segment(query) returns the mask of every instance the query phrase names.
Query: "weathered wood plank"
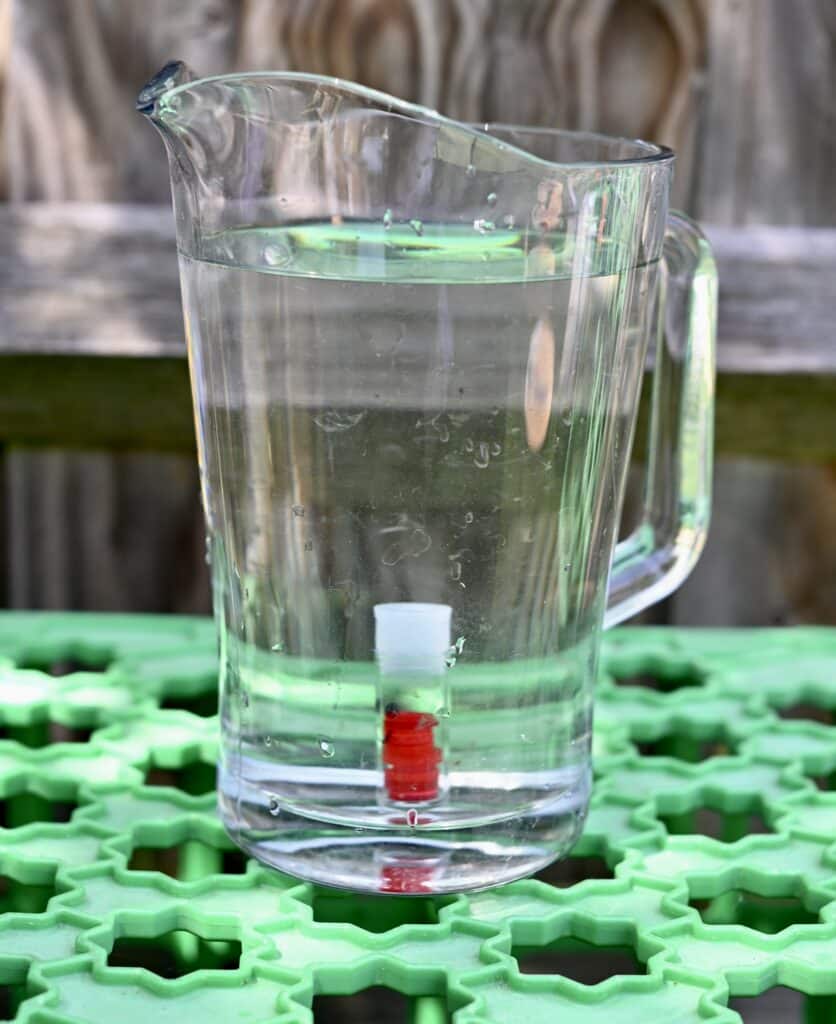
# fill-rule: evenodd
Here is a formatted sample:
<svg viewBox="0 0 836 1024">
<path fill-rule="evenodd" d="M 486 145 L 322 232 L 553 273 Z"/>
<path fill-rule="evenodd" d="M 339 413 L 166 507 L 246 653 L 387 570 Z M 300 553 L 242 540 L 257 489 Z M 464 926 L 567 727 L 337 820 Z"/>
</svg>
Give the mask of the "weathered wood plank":
<svg viewBox="0 0 836 1024">
<path fill-rule="evenodd" d="M 719 279 L 718 365 L 721 373 L 836 373 L 836 294 L 832 285 L 836 277 L 836 229 L 786 228 L 756 226 L 741 229 L 709 225 L 706 230 L 716 254 Z"/>
<path fill-rule="evenodd" d="M 0 340 L 0 353 L 120 355 L 174 357 L 183 354 L 183 329 L 171 215 L 168 208 L 111 204 L 43 204 L 0 206 Z M 740 229 L 708 227 L 720 275 L 719 366 L 722 373 L 836 374 L 836 297 L 831 283 L 836 279 L 836 230 L 759 227 Z"/>
<path fill-rule="evenodd" d="M 836 5 L 830 0 L 706 0 L 707 43 L 694 170 L 695 184 L 690 212 L 710 223 L 729 225 L 773 224 L 836 227 L 836 196 L 832 172 L 836 155 Z M 836 477 L 832 465 L 809 466 L 719 459 L 715 467 L 713 520 L 706 549 L 692 576 L 671 601 L 672 622 L 698 625 L 815 622 L 836 622 L 836 604 L 832 582 L 836 577 Z M 822 344 L 836 352 L 833 327 L 834 289 L 825 282 L 819 299 L 832 310 L 822 327 Z M 770 430 L 793 430 L 812 408 L 802 392 L 797 409 Z M 818 427 L 811 421 L 810 443 L 815 445 L 817 432 L 833 434 L 832 413 L 822 407 Z M 774 305 L 763 291 L 763 314 Z"/>
<path fill-rule="evenodd" d="M 187 364 L 183 357 L 121 355 L 117 356 L 64 354 L 49 356 L 0 354 L 0 439 L 5 444 L 112 450 L 193 451 L 194 434 Z"/>
<path fill-rule="evenodd" d="M 836 7 L 831 0 L 419 0 L 247 0 L 199 0 L 164 8 L 117 0 L 0 0 L 1 194 L 21 199 L 166 202 L 168 185 L 164 158 L 147 125 L 129 113 L 137 85 L 170 57 L 183 57 L 201 74 L 256 67 L 307 70 L 351 77 L 462 118 L 508 120 L 654 137 L 678 150 L 675 201 L 695 215 L 716 223 L 799 223 L 836 226 L 836 192 L 833 188 Z M 719 460 L 715 480 L 715 518 L 707 550 L 695 574 L 674 601 L 678 621 L 723 623 L 832 619 L 836 523 L 824 513 L 835 507 L 836 477 L 823 466 L 766 471 L 760 463 Z M 122 565 L 126 552 L 111 540 L 134 530 L 151 559 L 165 548 L 154 522 L 186 522 L 196 500 L 174 501 L 163 478 L 129 494 L 117 484 L 121 458 L 114 458 L 111 482 L 104 471 L 80 477 L 35 455 L 9 454 L 6 502 L 16 506 L 19 490 L 29 504 L 9 532 L 8 545 L 28 586 L 8 593 L 19 605 L 59 600 L 59 590 L 41 582 L 47 576 L 98 577 L 103 564 Z M 769 395 L 748 395 L 764 441 L 784 434 L 797 440 L 782 449 L 785 459 L 804 454 L 804 429 L 812 446 L 834 435 L 832 415 L 820 396 L 812 407 L 802 389 L 802 404 L 779 425 L 768 413 Z M 762 317 L 729 327 L 731 279 L 720 258 L 726 293 L 721 310 L 721 336 L 739 339 L 720 350 L 726 370 L 736 352 L 747 359 L 746 336 L 798 339 L 798 327 L 787 335 L 778 293 L 760 287 Z M 125 579 L 120 601 L 147 608 L 169 606 L 171 584 L 160 576 L 139 604 L 136 572 Z M 745 405 L 724 405 L 728 377 L 720 376 L 718 419 L 720 451 L 737 415 L 751 425 Z M 94 334 L 80 324 L 75 334 L 107 349 L 113 336 L 101 317 Z M 64 559 L 38 561 L 47 534 L 64 538 Z M 772 345 L 757 386 L 770 388 L 782 366 Z M 164 336 L 148 295 L 143 346 Z M 1 13 L 14 6 L 14 45 L 6 47 Z M 807 347 L 799 345 L 789 368 L 807 366 Z M 180 352 L 179 324 L 174 314 L 175 333 L 165 344 Z M 827 325 L 827 309 L 820 306 L 810 324 Z M 804 292 L 814 305 L 829 298 L 831 284 L 819 296 Z M 111 509 L 105 529 L 97 512 Z M 88 302 L 97 294 L 89 281 Z"/>
<path fill-rule="evenodd" d="M 188 373 L 185 359 L 165 356 L 86 356 L 58 355 L 49 356 L 0 354 L 0 440 L 12 444 L 117 450 L 194 451 L 194 438 Z M 716 404 L 716 455 L 737 456 L 807 462 L 829 462 L 836 458 L 836 375 L 792 374 L 722 374 L 718 381 Z M 646 388 L 635 450 L 641 458 L 646 417 Z"/>
<path fill-rule="evenodd" d="M 176 263 L 170 214 L 166 208 L 86 204 L 29 204 L 0 210 L 0 304 L 6 313 L 0 322 L 0 436 L 8 441 L 92 447 L 191 450 L 193 439 Z M 782 228 L 714 229 L 709 231 L 717 253 L 721 283 L 717 432 L 719 453 L 822 461 L 836 456 L 836 346 L 833 339 L 836 314 L 830 283 L 836 278 L 836 230 Z"/>
<path fill-rule="evenodd" d="M 5 351 L 148 356 L 183 356 L 184 345 L 172 217 L 169 208 L 137 205 L 69 203 L 30 203 L 0 207 L 0 348 Z"/>
<path fill-rule="evenodd" d="M 836 157 L 836 132 L 834 128 L 836 85 L 836 10 L 833 0 L 711 0 L 704 105 L 698 159 L 695 213 L 710 221 L 728 224 L 833 225 L 836 221 L 836 199 L 832 171 Z"/>
</svg>

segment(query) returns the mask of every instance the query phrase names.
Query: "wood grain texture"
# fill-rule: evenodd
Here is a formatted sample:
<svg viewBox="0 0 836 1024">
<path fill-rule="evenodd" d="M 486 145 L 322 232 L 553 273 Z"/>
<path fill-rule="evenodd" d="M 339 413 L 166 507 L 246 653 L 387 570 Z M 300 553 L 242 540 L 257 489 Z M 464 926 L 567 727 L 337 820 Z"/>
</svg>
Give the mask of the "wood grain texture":
<svg viewBox="0 0 836 1024">
<path fill-rule="evenodd" d="M 702 0 L 447 0 L 304 0 L 294 4 L 252 0 L 242 21 L 236 65 L 267 69 L 283 68 L 333 74 L 393 93 L 465 120 L 534 124 L 652 138 L 676 148 L 681 160 L 674 201 L 688 205 L 693 185 L 694 149 L 706 48 L 705 19 Z"/>
<path fill-rule="evenodd" d="M 169 207 L 106 203 L 28 203 L 0 207 L 0 305 L 6 313 L 0 322 L 0 351 L 4 353 L 177 356 L 184 355 L 182 316 L 172 218 Z M 836 374 L 836 346 L 831 341 L 835 305 L 829 289 L 836 278 L 836 230 L 758 227 L 741 230 L 708 225 L 706 229 L 717 258 L 720 288 L 718 365 L 722 374 Z"/>
<path fill-rule="evenodd" d="M 709 57 L 695 205 L 698 215 L 710 221 L 729 224 L 757 223 L 836 226 L 836 191 L 833 187 L 833 169 L 836 159 L 836 6 L 831 0 L 738 0 L 734 3 L 713 1 L 711 5 Z"/>
<path fill-rule="evenodd" d="M 169 186 L 162 152 L 131 107 L 138 86 L 171 57 L 179 57 L 204 74 L 241 69 L 287 69 L 338 75 L 436 108 L 451 116 L 476 121 L 491 120 L 610 132 L 651 138 L 675 147 L 680 156 L 675 199 L 687 206 L 692 186 L 693 155 L 705 51 L 705 24 L 700 0 L 402 0 L 248 0 L 194 0 L 177 8 L 157 0 L 142 5 L 122 0 L 6 0 L 14 4 L 14 41 L 9 60 L 5 153 L 10 198 L 164 201 Z"/>
<path fill-rule="evenodd" d="M 4 149 L 9 199 L 166 201 L 169 193 L 167 168 L 153 131 L 133 109 L 137 88 L 174 54 L 196 65 L 223 71 L 231 66 L 236 44 L 241 5 L 231 0 L 192 0 L 176 7 L 162 0 L 134 3 L 123 0 L 12 0 L 12 40 L 8 64 Z"/>
</svg>

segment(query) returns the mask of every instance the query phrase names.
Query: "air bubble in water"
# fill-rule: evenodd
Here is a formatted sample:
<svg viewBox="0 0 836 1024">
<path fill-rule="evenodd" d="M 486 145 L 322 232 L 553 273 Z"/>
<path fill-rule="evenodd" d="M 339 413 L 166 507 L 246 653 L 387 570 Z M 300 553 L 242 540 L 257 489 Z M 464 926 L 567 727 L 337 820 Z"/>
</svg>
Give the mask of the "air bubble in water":
<svg viewBox="0 0 836 1024">
<path fill-rule="evenodd" d="M 505 228 L 512 229 L 515 225 L 515 218 L 513 214 L 508 214 L 503 217 L 503 224 Z"/>
<path fill-rule="evenodd" d="M 473 223 L 473 227 L 478 233 L 483 234 L 495 230 L 495 225 L 493 221 L 483 218 L 476 218 Z"/>
<path fill-rule="evenodd" d="M 250 701 L 248 693 L 244 691 L 241 694 L 241 701 L 242 707 L 247 708 L 249 707 Z"/>
<path fill-rule="evenodd" d="M 474 457 L 474 465 L 478 468 L 482 469 L 487 468 L 490 462 L 490 454 L 488 444 L 480 441 L 478 453 Z"/>
<path fill-rule="evenodd" d="M 391 209 L 387 208 L 383 215 L 382 221 L 385 229 L 388 230 L 391 228 L 393 218 Z"/>
<path fill-rule="evenodd" d="M 271 645 L 271 651 L 276 652 L 280 652 L 284 650 L 284 645 L 281 641 Z"/>
<path fill-rule="evenodd" d="M 332 758 L 334 755 L 334 747 L 332 743 L 325 738 L 319 738 L 318 744 L 321 755 L 325 758 Z"/>
<path fill-rule="evenodd" d="M 418 825 L 418 813 L 415 808 L 411 808 L 407 811 L 407 815 L 406 817 L 408 825 L 413 828 Z"/>
<path fill-rule="evenodd" d="M 263 257 L 264 261 L 268 266 L 275 267 L 283 267 L 290 263 L 292 256 L 290 249 L 285 245 L 278 243 L 271 243 L 266 245 L 263 251 Z"/>
<path fill-rule="evenodd" d="M 272 744 L 272 738 L 269 734 L 264 736 L 264 740 L 263 741 L 265 746 L 271 746 Z"/>
<path fill-rule="evenodd" d="M 275 797 L 270 797 L 268 803 L 268 809 L 270 814 L 274 816 L 279 815 L 281 809 L 279 800 Z"/>
<path fill-rule="evenodd" d="M 486 196 L 486 201 L 489 205 L 494 206 L 497 201 L 497 195 L 495 192 L 491 192 Z"/>
<path fill-rule="evenodd" d="M 458 658 L 462 655 L 466 641 L 465 636 L 459 636 L 453 645 L 449 648 L 445 659 L 445 663 L 448 668 L 454 667 Z"/>
<path fill-rule="evenodd" d="M 472 177 L 475 175 L 476 171 L 475 167 L 472 163 L 468 163 L 466 170 L 466 174 L 468 177 Z"/>
<path fill-rule="evenodd" d="M 472 524 L 474 520 L 474 512 L 469 511 L 464 514 L 464 520 L 467 525 Z"/>
<path fill-rule="evenodd" d="M 410 226 L 417 236 L 423 236 L 423 225 L 420 219 L 413 218 L 409 222 Z"/>
</svg>

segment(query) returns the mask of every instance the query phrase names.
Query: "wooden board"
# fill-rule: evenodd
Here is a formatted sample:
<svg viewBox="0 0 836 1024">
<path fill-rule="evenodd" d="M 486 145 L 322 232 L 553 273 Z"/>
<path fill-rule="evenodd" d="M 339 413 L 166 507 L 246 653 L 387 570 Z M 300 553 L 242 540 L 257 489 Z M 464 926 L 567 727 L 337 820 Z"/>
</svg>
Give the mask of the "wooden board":
<svg viewBox="0 0 836 1024">
<path fill-rule="evenodd" d="M 123 0 L 0 0 L 0 196 L 29 200 L 168 201 L 168 182 L 162 148 L 130 108 L 138 85 L 170 58 L 181 57 L 202 74 L 246 68 L 284 68 L 336 74 L 433 106 L 454 117 L 525 122 L 656 138 L 678 150 L 674 202 L 709 222 L 728 225 L 764 223 L 835 227 L 836 6 L 832 0 L 252 0 L 192 0 L 187 4 L 150 5 Z M 131 492 L 121 484 L 124 457 L 88 456 L 9 452 L 5 472 L 10 580 L 5 593 L 16 604 L 158 607 L 179 606 L 169 577 L 155 573 L 170 522 L 201 542 L 195 488 L 173 489 L 162 471 Z M 824 464 L 791 467 L 720 458 L 715 477 L 715 517 L 708 548 L 693 577 L 671 604 L 679 622 L 738 623 L 833 619 L 836 540 L 836 474 Z M 721 363 L 718 408 L 719 450 L 825 459 L 834 435 L 830 378 L 809 377 L 832 348 L 833 273 L 823 264 L 779 268 L 793 239 L 782 236 L 782 249 L 735 278 L 733 261 L 722 264 Z M 135 388 L 164 395 L 162 370 L 145 380 L 149 362 L 181 351 L 178 317 L 160 313 L 153 292 L 129 327 Z M 123 429 L 116 438 L 107 418 L 118 402 L 91 416 L 107 382 L 100 376 L 86 393 L 75 377 L 87 426 L 75 443 L 153 444 L 161 433 L 175 448 L 190 442 L 189 429 Z M 117 305 L 85 325 L 79 300 L 62 333 L 66 344 L 107 349 L 122 325 Z M 65 284 L 97 309 L 93 257 L 78 250 L 79 261 Z M 150 563 L 139 587 L 140 571 L 116 578 L 131 554 L 125 537 L 140 537 Z M 110 592 L 76 591 L 64 579 L 96 581 L 108 565 L 115 581 Z M 26 286 L 14 310 L 24 342 L 27 303 L 42 304 L 44 295 Z M 175 361 L 173 391 L 188 405 L 184 367 Z M 205 584 L 199 557 L 187 592 Z M 34 412 L 15 428 L 26 436 L 37 424 Z M 757 376 L 747 385 L 745 363 L 759 359 Z M 56 538 L 49 559 L 40 558 L 47 538 Z M 181 458 L 184 473 L 194 471 L 190 454 Z M 98 460 L 89 473 L 80 469 L 82 459 Z M 805 257 L 806 235 L 793 252 Z M 138 301 L 140 281 L 126 289 Z M 149 243 L 147 260 L 163 250 Z"/>
<path fill-rule="evenodd" d="M 112 204 L 22 204 L 0 210 L 0 305 L 6 312 L 0 323 L 0 437 L 8 442 L 170 450 L 192 449 L 193 439 L 176 259 L 169 209 Z M 836 453 L 836 346 L 831 342 L 833 311 L 829 285 L 836 277 L 836 230 L 764 228 L 739 229 L 709 228 L 721 275 L 717 452 L 809 460 L 829 459 Z"/>
</svg>

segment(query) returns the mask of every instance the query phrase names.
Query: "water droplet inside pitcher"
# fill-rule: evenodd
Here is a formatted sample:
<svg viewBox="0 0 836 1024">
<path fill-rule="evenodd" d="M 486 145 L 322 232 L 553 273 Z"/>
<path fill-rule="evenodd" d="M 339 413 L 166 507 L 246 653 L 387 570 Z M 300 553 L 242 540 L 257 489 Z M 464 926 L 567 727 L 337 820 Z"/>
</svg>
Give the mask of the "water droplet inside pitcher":
<svg viewBox="0 0 836 1024">
<path fill-rule="evenodd" d="M 270 797 L 268 803 L 268 810 L 271 815 L 275 816 L 279 815 L 281 809 L 279 800 L 275 797 Z"/>
<path fill-rule="evenodd" d="M 475 176 L 476 171 L 475 167 L 472 163 L 468 163 L 465 174 L 469 177 Z"/>
<path fill-rule="evenodd" d="M 412 218 L 414 219 L 410 219 L 409 224 L 412 229 L 416 235 L 421 236 L 423 235 L 423 225 L 420 219 Z"/>
<path fill-rule="evenodd" d="M 418 824 L 418 811 L 414 808 L 410 808 L 407 812 L 407 823 L 410 827 L 415 828 Z"/>
<path fill-rule="evenodd" d="M 445 659 L 445 663 L 448 668 L 454 667 L 458 658 L 462 655 L 466 641 L 465 636 L 459 636 L 453 645 L 449 648 Z"/>
<path fill-rule="evenodd" d="M 474 520 L 474 516 L 473 512 L 469 511 L 464 514 L 464 520 L 466 524 L 471 524 Z"/>
<path fill-rule="evenodd" d="M 321 755 L 325 758 L 332 758 L 335 752 L 333 744 L 325 738 L 319 738 L 318 744 Z"/>
<path fill-rule="evenodd" d="M 274 652 L 280 652 L 284 650 L 284 645 L 282 642 L 278 642 L 271 645 L 271 650 Z"/>
<path fill-rule="evenodd" d="M 490 455 L 488 443 L 480 442 L 478 452 L 474 457 L 473 461 L 475 466 L 481 469 L 487 468 L 490 462 Z"/>
<path fill-rule="evenodd" d="M 285 245 L 277 243 L 271 243 L 266 245 L 263 251 L 263 257 L 264 261 L 268 266 L 275 267 L 283 267 L 290 263 L 292 258 L 292 254 L 289 248 Z"/>
<path fill-rule="evenodd" d="M 473 223 L 473 227 L 478 233 L 483 234 L 495 230 L 495 225 L 493 221 L 482 218 L 476 218 Z"/>
<path fill-rule="evenodd" d="M 495 192 L 491 192 L 486 196 L 486 201 L 489 205 L 494 206 L 497 202 L 497 195 Z"/>
<path fill-rule="evenodd" d="M 269 735 L 265 735 L 263 741 L 265 746 L 271 746 L 272 744 L 272 737 L 268 734 Z"/>
<path fill-rule="evenodd" d="M 382 221 L 385 229 L 388 230 L 391 228 L 393 218 L 391 209 L 387 208 L 383 215 Z"/>
</svg>

